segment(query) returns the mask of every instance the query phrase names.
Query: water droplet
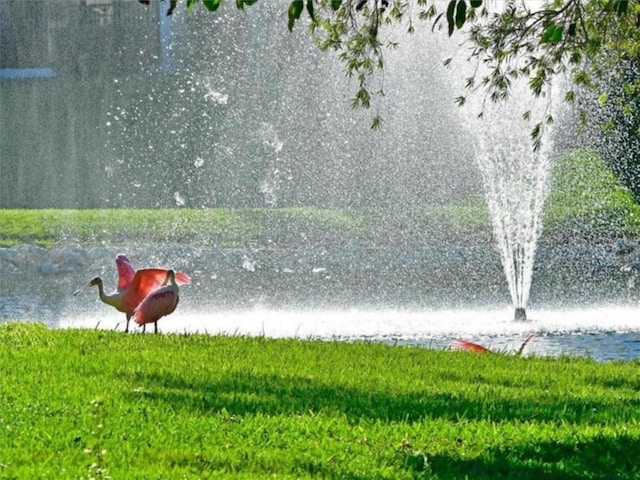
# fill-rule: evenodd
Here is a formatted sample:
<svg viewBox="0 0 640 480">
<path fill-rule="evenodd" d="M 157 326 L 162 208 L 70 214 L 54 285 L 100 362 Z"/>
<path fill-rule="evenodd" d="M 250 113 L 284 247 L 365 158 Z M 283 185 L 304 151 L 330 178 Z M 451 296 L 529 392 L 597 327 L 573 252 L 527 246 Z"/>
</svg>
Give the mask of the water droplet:
<svg viewBox="0 0 640 480">
<path fill-rule="evenodd" d="M 228 95 L 216 91 L 210 88 L 209 87 L 209 91 L 204 96 L 205 99 L 211 100 L 211 101 L 220 105 L 227 105 L 228 103 Z"/>
<path fill-rule="evenodd" d="M 255 260 L 252 259 L 245 255 L 244 255 L 242 263 L 242 268 L 246 270 L 251 272 L 255 272 L 256 268 L 256 264 Z"/>
</svg>

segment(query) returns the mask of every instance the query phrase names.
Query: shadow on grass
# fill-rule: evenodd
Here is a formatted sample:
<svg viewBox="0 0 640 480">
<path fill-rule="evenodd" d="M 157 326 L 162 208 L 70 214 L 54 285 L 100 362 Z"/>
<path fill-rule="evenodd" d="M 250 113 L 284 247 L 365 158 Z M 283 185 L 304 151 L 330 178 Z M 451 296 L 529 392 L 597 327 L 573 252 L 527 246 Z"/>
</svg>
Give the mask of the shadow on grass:
<svg viewBox="0 0 640 480">
<path fill-rule="evenodd" d="M 442 419 L 453 422 L 467 420 L 559 422 L 597 425 L 620 420 L 621 415 L 630 416 L 629 410 L 638 411 L 637 407 L 620 408 L 596 402 L 565 401 L 556 405 L 548 401 L 539 403 L 497 397 L 490 400 L 448 393 L 426 394 L 418 392 L 398 393 L 325 384 L 312 378 L 260 374 L 236 373 L 209 382 L 191 381 L 170 373 L 162 374 L 136 374 L 134 381 L 145 386 L 144 397 L 147 401 L 170 405 L 172 409 L 190 409 L 202 415 L 216 414 L 223 410 L 232 415 L 302 415 L 321 411 L 342 413 L 351 419 L 390 422 L 417 421 L 423 419 Z M 627 453 L 640 451 L 640 439 L 622 435 L 613 438 L 602 435 L 595 440 L 570 443 L 543 441 L 528 444 L 489 448 L 482 456 L 469 459 L 453 455 L 421 453 L 417 455 L 399 450 L 395 463 L 398 468 L 409 470 L 414 478 L 497 478 L 562 478 L 566 479 L 593 478 L 639 478 L 640 468 Z M 136 401 L 140 401 L 140 394 L 136 394 Z"/>
<path fill-rule="evenodd" d="M 527 445 L 496 449 L 489 449 L 484 456 L 470 460 L 455 458 L 449 455 L 436 455 L 428 459 L 424 466 L 417 462 L 405 462 L 405 467 L 412 471 L 415 477 L 420 478 L 425 470 L 450 478 L 533 479 L 557 479 L 570 480 L 619 478 L 628 480 L 640 478 L 640 466 L 631 452 L 640 451 L 640 439 L 625 435 L 613 437 L 600 436 L 585 442 L 565 443 L 554 441 L 545 441 Z"/>
<path fill-rule="evenodd" d="M 389 421 L 417 421 L 427 418 L 438 418 L 450 421 L 470 420 L 507 421 L 523 421 L 552 422 L 556 421 L 591 424 L 620 420 L 621 415 L 640 421 L 640 400 L 634 400 L 634 405 L 606 404 L 601 402 L 575 399 L 565 399 L 561 401 L 520 399 L 497 395 L 490 398 L 474 397 L 449 393 L 394 392 L 327 384 L 311 378 L 299 377 L 287 377 L 270 374 L 251 374 L 235 373 L 209 382 L 189 381 L 175 374 L 143 374 L 135 376 L 135 382 L 147 385 L 145 398 L 170 404 L 174 408 L 186 408 L 196 410 L 203 414 L 211 414 L 223 410 L 235 415 L 256 414 L 274 415 L 283 414 L 303 414 L 310 411 L 318 412 L 323 410 L 342 413 L 350 418 Z"/>
</svg>

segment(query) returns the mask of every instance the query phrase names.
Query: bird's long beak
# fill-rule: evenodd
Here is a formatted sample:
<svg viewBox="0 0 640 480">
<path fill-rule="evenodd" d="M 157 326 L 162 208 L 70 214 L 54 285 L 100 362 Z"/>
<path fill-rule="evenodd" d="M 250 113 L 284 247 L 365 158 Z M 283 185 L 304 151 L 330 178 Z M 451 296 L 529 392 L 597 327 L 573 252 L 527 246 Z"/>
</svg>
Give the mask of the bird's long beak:
<svg viewBox="0 0 640 480">
<path fill-rule="evenodd" d="M 93 286 L 93 279 L 92 281 L 86 284 L 82 287 L 73 292 L 73 296 L 77 296 L 84 292 L 86 290 Z"/>
<path fill-rule="evenodd" d="M 89 287 L 88 283 L 87 285 L 74 291 L 73 296 L 77 296 L 79 295 Z"/>
</svg>

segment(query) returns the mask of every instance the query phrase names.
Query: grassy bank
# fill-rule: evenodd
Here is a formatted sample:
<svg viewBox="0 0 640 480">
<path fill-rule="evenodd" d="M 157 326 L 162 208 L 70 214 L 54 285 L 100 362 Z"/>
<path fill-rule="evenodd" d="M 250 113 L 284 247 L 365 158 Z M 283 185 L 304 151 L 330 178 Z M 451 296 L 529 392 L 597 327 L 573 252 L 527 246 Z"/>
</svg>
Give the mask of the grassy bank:
<svg viewBox="0 0 640 480">
<path fill-rule="evenodd" d="M 127 335 L 111 331 L 49 330 L 39 325 L 0 324 L 0 478 L 309 478 L 314 477 L 359 479 L 464 478 L 564 478 L 639 478 L 640 469 L 634 454 L 640 447 L 639 381 L 636 362 L 600 364 L 584 359 L 548 359 L 438 351 L 371 344 L 188 335 Z"/>
<path fill-rule="evenodd" d="M 429 240 L 456 241 L 460 239 L 489 239 L 491 234 L 490 220 L 483 197 L 476 195 L 446 205 L 432 206 L 407 212 L 406 218 L 391 218 L 378 208 L 360 210 L 328 209 L 311 207 L 289 208 L 130 209 L 74 210 L 48 210 L 0 209 L 0 246 L 33 243 L 46 247 L 61 244 L 93 245 L 103 243 L 114 245 L 137 243 L 161 243 L 174 242 L 227 247 L 238 247 L 253 243 L 265 246 L 291 246 L 315 244 L 343 244 L 355 241 L 370 244 L 404 241 L 422 243 Z M 545 236 L 560 238 L 640 238 L 640 207 L 629 192 L 597 155 L 587 151 L 575 151 L 558 160 L 553 173 L 553 181 L 544 214 Z"/>
<path fill-rule="evenodd" d="M 307 208 L 195 209 L 181 208 L 177 209 L 101 209 L 69 210 L 47 209 L 0 209 L 0 246 L 9 246 L 24 243 L 34 243 L 45 247 L 67 243 L 94 244 L 104 242 L 111 244 L 124 244 L 130 242 L 164 243 L 173 242 L 187 242 L 195 244 L 216 244 L 224 247 L 245 246 L 247 242 L 271 243 L 282 245 L 299 244 L 308 241 L 332 242 L 352 236 L 360 236 L 364 234 L 361 220 L 353 214 L 342 210 Z"/>
<path fill-rule="evenodd" d="M 596 153 L 585 150 L 575 150 L 556 160 L 553 167 L 547 200 L 543 212 L 543 236 L 557 240 L 578 239 L 592 240 L 618 238 L 640 239 L 640 207 L 631 193 Z M 462 201 L 429 211 L 431 216 L 438 219 L 451 230 L 451 235 L 465 238 L 472 237 L 489 228 L 489 214 L 482 198 L 471 197 Z"/>
</svg>

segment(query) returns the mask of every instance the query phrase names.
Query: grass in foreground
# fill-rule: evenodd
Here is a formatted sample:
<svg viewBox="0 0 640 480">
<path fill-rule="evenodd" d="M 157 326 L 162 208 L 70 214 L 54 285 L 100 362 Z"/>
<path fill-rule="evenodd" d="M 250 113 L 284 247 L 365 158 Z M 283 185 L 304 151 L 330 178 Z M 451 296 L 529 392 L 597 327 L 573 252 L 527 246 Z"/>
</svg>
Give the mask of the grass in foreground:
<svg viewBox="0 0 640 480">
<path fill-rule="evenodd" d="M 35 324 L 8 323 L 0 326 L 0 478 L 308 478 L 315 477 L 361 479 L 460 478 L 564 478 L 639 478 L 640 470 L 635 454 L 640 448 L 639 380 L 637 363 L 598 364 L 584 359 L 517 358 L 513 356 L 440 351 L 373 344 L 190 335 L 147 335 L 85 330 L 50 330 Z"/>
</svg>

